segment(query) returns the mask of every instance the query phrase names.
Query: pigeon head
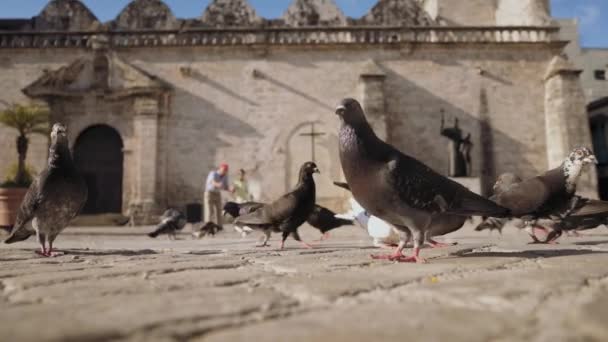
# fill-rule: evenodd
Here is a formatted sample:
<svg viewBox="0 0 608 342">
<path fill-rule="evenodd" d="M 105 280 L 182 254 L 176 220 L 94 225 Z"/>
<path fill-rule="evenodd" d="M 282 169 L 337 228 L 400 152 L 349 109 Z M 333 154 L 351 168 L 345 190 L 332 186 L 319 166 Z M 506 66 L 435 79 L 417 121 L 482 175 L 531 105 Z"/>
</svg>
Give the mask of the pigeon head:
<svg viewBox="0 0 608 342">
<path fill-rule="evenodd" d="M 51 140 L 51 145 L 49 149 L 49 154 L 48 165 L 52 167 L 56 167 L 60 165 L 68 166 L 72 166 L 72 161 L 71 156 L 68 145 L 67 129 L 66 126 L 60 123 L 55 123 L 52 128 L 50 136 Z"/>
<path fill-rule="evenodd" d="M 320 173 L 319 169 L 318 169 L 316 164 L 313 162 L 309 161 L 309 162 L 304 163 L 301 168 L 299 174 L 299 178 L 300 182 L 304 182 L 313 179 L 312 174 L 316 173 Z"/>
<path fill-rule="evenodd" d="M 574 149 L 569 155 L 564 162 L 562 167 L 566 178 L 566 187 L 568 191 L 572 192 L 576 190 L 576 184 L 583 170 L 587 165 L 592 164 L 597 164 L 598 162 L 592 151 L 588 148 L 584 147 L 579 147 Z"/>
<path fill-rule="evenodd" d="M 505 190 L 512 185 L 522 182 L 522 179 L 518 176 L 512 173 L 502 173 L 498 178 L 496 182 L 493 187 L 494 192 L 497 193 L 501 192 Z"/>
<path fill-rule="evenodd" d="M 317 166 L 314 162 L 310 161 L 305 163 L 304 163 L 301 168 L 301 172 L 308 174 L 319 173 L 321 173 L 320 172 Z"/>
<path fill-rule="evenodd" d="M 580 147 L 574 149 L 569 155 L 567 159 L 572 163 L 580 163 L 583 165 L 591 164 L 592 163 L 597 164 L 598 162 L 592 151 L 588 148 L 584 147 Z"/>
<path fill-rule="evenodd" d="M 227 214 L 234 218 L 238 217 L 239 215 L 240 208 L 238 204 L 234 202 L 226 202 L 223 208 L 223 213 L 224 217 Z"/>
<path fill-rule="evenodd" d="M 67 143 L 67 130 L 66 126 L 60 123 L 55 123 L 52 128 L 51 133 L 51 141 L 54 143 L 58 143 L 61 141 L 66 141 Z"/>
<path fill-rule="evenodd" d="M 361 106 L 357 100 L 351 98 L 343 99 L 337 107 L 335 113 L 339 116 L 343 123 L 353 126 L 358 126 L 362 124 L 367 124 L 367 119 L 366 121 L 365 115 Z"/>
</svg>

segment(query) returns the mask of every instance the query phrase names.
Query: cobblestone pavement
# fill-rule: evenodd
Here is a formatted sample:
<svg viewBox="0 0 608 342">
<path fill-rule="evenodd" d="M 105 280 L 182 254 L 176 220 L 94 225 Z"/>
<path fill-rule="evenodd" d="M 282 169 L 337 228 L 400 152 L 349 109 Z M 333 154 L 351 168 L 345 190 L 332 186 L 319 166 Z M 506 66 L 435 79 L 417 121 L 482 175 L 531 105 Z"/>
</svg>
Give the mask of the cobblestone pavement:
<svg viewBox="0 0 608 342">
<path fill-rule="evenodd" d="M 164 237 L 154 240 L 143 234 L 152 228 L 69 228 L 55 244 L 67 252 L 64 256 L 48 259 L 37 257 L 31 250 L 37 246 L 32 238 L 26 243 L 0 246 L 0 341 L 252 341 L 375 341 L 379 340 L 472 341 L 607 341 L 608 334 L 608 229 L 601 227 L 581 237 L 563 237 L 557 246 L 529 245 L 525 233 L 509 230 L 504 235 L 474 232 L 466 229 L 444 239 L 459 242 L 456 246 L 440 249 L 423 249 L 428 264 L 401 264 L 371 259 L 368 254 L 381 252 L 372 247 L 364 231 L 354 226 L 335 231 L 330 240 L 317 244 L 314 250 L 303 250 L 294 240 L 289 240 L 285 251 L 277 250 L 279 235 L 274 235 L 270 249 L 253 248 L 257 235 L 242 239 L 230 229 L 213 238 L 193 240 L 186 234 L 180 235 L 181 240 L 169 241 Z M 310 241 L 320 235 L 308 227 L 302 227 L 302 236 Z"/>
</svg>

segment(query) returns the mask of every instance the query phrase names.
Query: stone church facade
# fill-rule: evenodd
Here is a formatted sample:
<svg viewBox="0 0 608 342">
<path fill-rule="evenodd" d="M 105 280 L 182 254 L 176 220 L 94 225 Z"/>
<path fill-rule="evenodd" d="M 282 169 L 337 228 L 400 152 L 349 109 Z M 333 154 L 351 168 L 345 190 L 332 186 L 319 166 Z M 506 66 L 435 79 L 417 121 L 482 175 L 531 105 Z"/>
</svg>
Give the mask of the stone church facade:
<svg viewBox="0 0 608 342">
<path fill-rule="evenodd" d="M 201 187 L 207 172 L 221 161 L 229 162 L 234 175 L 237 168 L 246 168 L 260 200 L 272 199 L 294 185 L 298 167 L 314 155 L 322 173 L 317 181 L 319 202 L 337 208 L 347 195 L 330 183 L 342 178 L 337 148 L 337 119 L 332 110 L 342 97 L 360 99 L 378 135 L 439 171 L 447 172 L 447 139 L 439 135 L 442 114 L 450 123 L 457 117 L 464 132 L 472 134 L 472 177 L 479 177 L 486 193 L 498 173 L 509 171 L 528 177 L 558 165 L 574 145 L 592 145 L 578 71 L 561 53 L 567 42 L 559 39 L 559 29 L 550 18 L 548 0 L 380 0 L 362 19 L 347 18 L 331 0 L 295 0 L 281 19 L 261 19 L 246 0 L 214 0 L 197 19 L 177 19 L 161 0 L 134 0 L 113 20 L 103 24 L 78 0 L 54 0 L 34 19 L 0 22 L 0 105 L 13 102 L 42 101 L 50 105 L 52 120 L 67 123 L 76 161 L 86 174 L 93 194 L 88 212 L 116 211 L 137 213 L 142 223 L 168 206 L 180 206 L 200 200 Z M 0 176 L 4 175 L 15 156 L 13 131 L 0 126 Z M 27 161 L 38 171 L 45 165 L 47 138 L 35 137 Z M 583 190 L 595 192 L 596 177 L 592 171 L 582 181 Z M 317 134 L 312 142 L 309 134 L 313 128 Z"/>
</svg>

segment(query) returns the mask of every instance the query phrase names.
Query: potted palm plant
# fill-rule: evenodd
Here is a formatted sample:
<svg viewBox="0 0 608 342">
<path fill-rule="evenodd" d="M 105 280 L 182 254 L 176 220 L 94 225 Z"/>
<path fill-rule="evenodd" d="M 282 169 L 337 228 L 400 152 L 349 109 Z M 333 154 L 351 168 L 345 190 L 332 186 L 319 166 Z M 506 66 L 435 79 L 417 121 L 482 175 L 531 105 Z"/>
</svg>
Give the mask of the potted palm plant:
<svg viewBox="0 0 608 342">
<path fill-rule="evenodd" d="M 0 184 L 0 226 L 12 226 L 21 203 L 32 180 L 29 174 L 25 164 L 29 143 L 29 136 L 32 134 L 42 134 L 46 135 L 48 131 L 49 113 L 48 109 L 42 106 L 34 104 L 12 104 L 5 109 L 0 111 L 0 123 L 6 126 L 17 130 L 18 134 L 16 141 L 16 145 L 18 156 L 17 168 L 13 176 L 8 178 L 5 182 Z"/>
</svg>

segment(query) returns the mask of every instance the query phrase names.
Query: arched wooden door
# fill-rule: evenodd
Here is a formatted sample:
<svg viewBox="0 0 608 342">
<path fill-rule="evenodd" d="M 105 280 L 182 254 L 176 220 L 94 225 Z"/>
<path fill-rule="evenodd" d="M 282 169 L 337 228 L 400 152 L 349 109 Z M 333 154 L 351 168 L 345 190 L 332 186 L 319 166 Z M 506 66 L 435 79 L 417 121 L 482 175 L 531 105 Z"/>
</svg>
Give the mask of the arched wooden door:
<svg viewBox="0 0 608 342">
<path fill-rule="evenodd" d="M 123 158 L 123 144 L 119 133 L 111 127 L 104 125 L 96 125 L 85 130 L 77 138 L 74 149 L 74 159 L 77 167 L 86 179 L 88 190 L 88 199 L 83 210 L 83 214 L 118 213 L 122 211 Z"/>
</svg>

